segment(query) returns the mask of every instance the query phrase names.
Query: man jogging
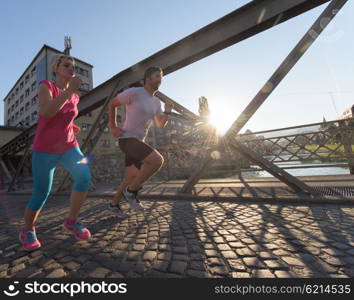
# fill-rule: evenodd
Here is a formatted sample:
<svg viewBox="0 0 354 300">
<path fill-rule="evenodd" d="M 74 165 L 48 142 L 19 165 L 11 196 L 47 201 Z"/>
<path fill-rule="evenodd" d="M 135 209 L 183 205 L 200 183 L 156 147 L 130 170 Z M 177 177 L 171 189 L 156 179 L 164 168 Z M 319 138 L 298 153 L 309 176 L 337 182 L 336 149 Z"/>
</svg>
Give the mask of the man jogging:
<svg viewBox="0 0 354 300">
<path fill-rule="evenodd" d="M 119 139 L 119 147 L 125 154 L 125 175 L 123 181 L 118 188 L 110 206 L 118 209 L 117 216 L 124 218 L 126 215 L 121 209 L 119 204 L 124 196 L 132 209 L 139 210 L 143 210 L 143 206 L 137 197 L 139 191 L 144 183 L 162 167 L 164 160 L 161 154 L 155 149 L 144 142 L 153 120 L 158 128 L 165 128 L 169 116 L 174 105 L 170 102 L 166 102 L 164 112 L 162 112 L 160 100 L 154 95 L 160 86 L 163 74 L 161 68 L 157 67 L 151 67 L 145 70 L 143 87 L 135 87 L 127 89 L 112 99 L 109 105 L 109 123 L 111 134 Z M 116 124 L 116 108 L 125 104 L 126 112 L 126 116 L 123 128 L 118 128 Z"/>
</svg>

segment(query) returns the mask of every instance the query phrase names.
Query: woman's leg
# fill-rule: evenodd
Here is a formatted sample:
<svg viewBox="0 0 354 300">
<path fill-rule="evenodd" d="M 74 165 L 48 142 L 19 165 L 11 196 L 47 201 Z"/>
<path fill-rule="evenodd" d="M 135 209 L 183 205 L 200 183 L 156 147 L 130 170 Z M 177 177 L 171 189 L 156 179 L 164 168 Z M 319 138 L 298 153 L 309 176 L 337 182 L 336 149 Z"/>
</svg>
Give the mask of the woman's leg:
<svg viewBox="0 0 354 300">
<path fill-rule="evenodd" d="M 91 179 L 91 173 L 86 161 L 84 160 L 84 156 L 79 147 L 73 147 L 67 151 L 62 155 L 60 159 L 60 163 L 69 171 L 74 180 L 74 182 L 70 198 L 70 209 L 68 219 L 73 220 L 77 219 L 81 208 L 83 203 L 86 199 L 87 193 Z"/>
<path fill-rule="evenodd" d="M 38 217 L 40 212 L 46 201 L 50 193 L 52 187 L 54 171 L 59 157 L 59 155 L 55 154 L 51 154 L 33 151 L 32 154 L 32 174 L 34 185 L 32 196 L 26 208 L 25 213 L 25 230 L 31 230 L 33 227 Z"/>
</svg>

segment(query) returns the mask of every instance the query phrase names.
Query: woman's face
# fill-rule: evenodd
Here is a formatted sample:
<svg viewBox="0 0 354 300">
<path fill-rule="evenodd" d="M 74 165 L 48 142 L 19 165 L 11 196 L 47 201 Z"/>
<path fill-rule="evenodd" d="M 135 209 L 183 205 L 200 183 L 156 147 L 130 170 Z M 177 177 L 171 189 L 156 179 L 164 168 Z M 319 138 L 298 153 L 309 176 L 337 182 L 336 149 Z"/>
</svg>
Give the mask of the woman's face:
<svg viewBox="0 0 354 300">
<path fill-rule="evenodd" d="M 66 59 L 62 60 L 56 70 L 56 76 L 58 77 L 62 77 L 66 79 L 70 79 L 74 74 L 74 64 L 72 60 L 70 59 Z"/>
</svg>

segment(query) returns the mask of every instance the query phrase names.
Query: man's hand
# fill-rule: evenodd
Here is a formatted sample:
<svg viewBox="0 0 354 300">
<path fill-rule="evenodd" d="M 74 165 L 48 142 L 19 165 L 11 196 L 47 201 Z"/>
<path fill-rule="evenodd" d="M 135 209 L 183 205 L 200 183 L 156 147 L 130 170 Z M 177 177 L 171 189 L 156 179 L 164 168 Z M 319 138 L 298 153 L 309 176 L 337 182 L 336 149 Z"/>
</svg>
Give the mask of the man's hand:
<svg viewBox="0 0 354 300">
<path fill-rule="evenodd" d="M 74 135 L 75 134 L 76 135 L 81 131 L 80 127 L 75 124 L 73 124 Z"/>
<path fill-rule="evenodd" d="M 119 137 L 123 136 L 124 131 L 120 128 L 116 127 L 110 127 L 110 130 L 113 136 L 115 137 Z"/>
<path fill-rule="evenodd" d="M 170 113 L 172 110 L 174 106 L 172 102 L 168 100 L 166 100 L 165 105 L 165 112 L 166 112 Z"/>
</svg>

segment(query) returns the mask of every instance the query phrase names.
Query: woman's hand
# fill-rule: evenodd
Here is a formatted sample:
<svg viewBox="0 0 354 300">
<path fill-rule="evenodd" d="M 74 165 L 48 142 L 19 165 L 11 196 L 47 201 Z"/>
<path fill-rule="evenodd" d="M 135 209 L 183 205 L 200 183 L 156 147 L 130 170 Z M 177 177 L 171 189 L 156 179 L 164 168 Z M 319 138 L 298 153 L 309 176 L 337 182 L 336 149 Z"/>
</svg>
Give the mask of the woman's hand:
<svg viewBox="0 0 354 300">
<path fill-rule="evenodd" d="M 73 93 L 80 88 L 83 83 L 82 79 L 81 78 L 77 76 L 73 76 L 69 81 L 68 83 L 68 87 L 67 90 L 71 92 L 72 93 Z"/>
</svg>

